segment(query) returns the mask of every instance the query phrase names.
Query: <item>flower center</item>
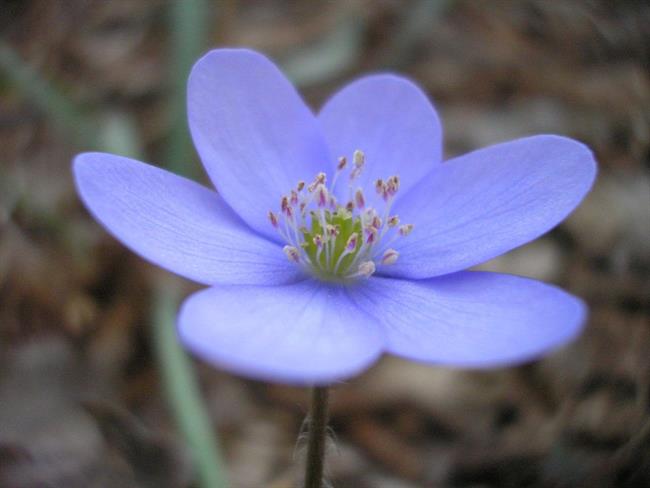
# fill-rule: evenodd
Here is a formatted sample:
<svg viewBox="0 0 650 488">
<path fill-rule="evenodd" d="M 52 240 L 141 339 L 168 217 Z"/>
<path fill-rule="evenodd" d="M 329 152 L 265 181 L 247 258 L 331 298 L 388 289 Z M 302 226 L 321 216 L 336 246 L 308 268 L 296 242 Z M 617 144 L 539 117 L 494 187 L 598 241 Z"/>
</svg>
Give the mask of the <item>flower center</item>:
<svg viewBox="0 0 650 488">
<path fill-rule="evenodd" d="M 390 214 L 392 204 L 399 189 L 400 181 L 397 175 L 375 181 L 374 188 L 384 204 L 380 212 L 366 205 L 363 189 L 354 184 L 365 166 L 365 155 L 357 149 L 352 156 L 353 165 L 349 165 L 346 157 L 339 158 L 334 178 L 328 188 L 326 173 L 319 173 L 309 185 L 300 180 L 290 194 L 281 197 L 280 212 L 269 211 L 268 216 L 271 223 L 287 243 L 283 249 L 288 259 L 322 280 L 344 282 L 371 276 L 379 266 L 388 266 L 396 262 L 399 256 L 398 252 L 389 246 L 397 239 L 407 235 L 414 229 L 412 224 L 400 224 L 398 216 Z M 347 173 L 348 198 L 342 205 L 338 202 L 333 191 L 336 184 Z"/>
</svg>

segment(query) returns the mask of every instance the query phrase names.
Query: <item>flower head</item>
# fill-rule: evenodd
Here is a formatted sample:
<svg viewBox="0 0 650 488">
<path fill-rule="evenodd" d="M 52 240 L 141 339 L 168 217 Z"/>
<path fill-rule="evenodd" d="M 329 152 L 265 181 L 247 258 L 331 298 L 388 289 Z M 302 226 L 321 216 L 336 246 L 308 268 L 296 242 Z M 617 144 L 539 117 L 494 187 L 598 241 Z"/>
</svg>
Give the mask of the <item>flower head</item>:
<svg viewBox="0 0 650 488">
<path fill-rule="evenodd" d="M 421 90 L 409 80 L 393 75 L 373 75 L 355 81 L 333 96 L 315 117 L 288 81 L 266 57 L 248 50 L 224 49 L 208 52 L 193 68 L 188 85 L 189 124 L 197 150 L 219 193 L 160 169 L 130 159 L 102 153 L 83 153 L 75 159 L 74 170 L 78 191 L 89 210 L 115 236 L 148 261 L 210 287 L 187 298 L 179 315 L 179 337 L 192 351 L 212 363 L 246 376 L 296 384 L 324 384 L 359 373 L 385 352 L 420 361 L 459 367 L 487 367 L 510 364 L 534 358 L 572 339 L 581 329 L 586 309 L 580 300 L 556 288 L 526 278 L 465 270 L 534 239 L 554 227 L 577 206 L 591 187 L 597 169 L 591 152 L 584 145 L 562 136 L 542 135 L 501 143 L 442 163 L 442 134 L 437 114 Z"/>
</svg>

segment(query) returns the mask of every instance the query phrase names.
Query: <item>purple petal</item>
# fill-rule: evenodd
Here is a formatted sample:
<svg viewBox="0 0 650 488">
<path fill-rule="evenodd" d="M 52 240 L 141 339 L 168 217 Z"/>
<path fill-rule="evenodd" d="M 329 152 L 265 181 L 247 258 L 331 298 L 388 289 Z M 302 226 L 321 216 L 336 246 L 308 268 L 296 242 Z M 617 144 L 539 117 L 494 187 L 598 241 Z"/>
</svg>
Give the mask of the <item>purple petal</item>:
<svg viewBox="0 0 650 488">
<path fill-rule="evenodd" d="M 79 194 L 89 210 L 115 237 L 144 258 L 168 270 L 200 283 L 257 284 L 286 283 L 297 279 L 297 268 L 288 263 L 280 247 L 253 233 L 222 201 L 217 194 L 191 181 L 152 166 L 126 158 L 103 153 L 84 153 L 74 160 L 74 173 Z"/>
<path fill-rule="evenodd" d="M 548 231 L 565 218 L 579 204 L 591 187 L 596 173 L 596 164 L 590 150 L 582 144 L 567 138 L 549 135 L 540 135 L 491 146 L 454 159 L 439 166 L 395 205 L 394 211 L 402 221 L 416 224 L 412 234 L 395 244 L 401 256 L 396 264 L 386 269 L 387 275 L 420 279 L 455 272 L 486 261 L 534 239 Z"/>
<path fill-rule="evenodd" d="M 586 308 L 580 300 L 555 287 L 532 280 L 509 275 L 479 272 L 461 272 L 456 274 L 420 281 L 411 281 L 382 278 L 372 278 L 366 287 L 359 287 L 355 295 L 355 301 L 360 308 L 373 315 L 385 329 L 388 352 L 413 360 L 458 367 L 492 367 L 517 363 L 535 358 L 575 338 L 580 331 L 585 318 Z"/>
<path fill-rule="evenodd" d="M 272 62 L 260 54 L 245 49 L 220 49 L 209 52 L 195 64 L 188 81 L 188 107 L 190 128 L 198 152 L 210 176 L 223 198 L 250 226 L 274 240 L 278 240 L 278 236 L 267 220 L 267 211 L 278 209 L 282 195 L 288 193 L 300 180 L 311 181 L 317 173 L 333 167 L 315 118 L 293 87 Z"/>
<path fill-rule="evenodd" d="M 325 384 L 354 375 L 372 364 L 381 352 L 383 341 L 381 330 L 368 315 L 362 313 L 349 300 L 345 290 L 309 280 L 290 285 L 274 287 L 238 286 L 211 288 L 192 295 L 183 305 L 179 317 L 179 335 L 186 346 L 208 362 L 247 377 L 293 384 Z"/>
<path fill-rule="evenodd" d="M 441 161 L 441 147 L 442 133 L 439 119 L 433 107 L 421 89 L 408 80 L 391 74 L 364 77 L 346 86 L 326 103 L 319 114 L 320 123 L 334 157 L 345 156 L 350 157 L 355 149 L 362 150 L 366 156 L 366 166 L 358 181 L 367 192 L 370 205 L 377 205 L 373 182 L 379 178 L 385 179 L 396 174 L 400 176 L 402 192 L 411 187 Z"/>
</svg>

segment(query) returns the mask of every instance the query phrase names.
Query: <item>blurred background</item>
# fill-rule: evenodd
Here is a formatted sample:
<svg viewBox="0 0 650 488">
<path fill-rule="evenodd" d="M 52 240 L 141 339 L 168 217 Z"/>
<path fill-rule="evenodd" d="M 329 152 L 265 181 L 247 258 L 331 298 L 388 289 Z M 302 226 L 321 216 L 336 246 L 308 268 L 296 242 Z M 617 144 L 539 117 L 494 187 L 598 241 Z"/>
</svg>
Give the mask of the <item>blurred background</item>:
<svg viewBox="0 0 650 488">
<path fill-rule="evenodd" d="M 592 311 L 582 338 L 543 360 L 515 368 L 478 372 L 449 371 L 386 358 L 366 373 L 334 388 L 331 424 L 336 434 L 329 456 L 329 480 L 336 488 L 650 486 L 650 7 L 646 1 L 326 1 L 312 1 L 0 0 L 0 488 L 75 487 L 173 488 L 211 486 L 195 466 L 210 464 L 217 470 L 216 451 L 221 450 L 232 488 L 291 488 L 299 475 L 302 444 L 296 442 L 307 409 L 308 391 L 245 380 L 195 362 L 196 380 L 174 342 L 173 319 L 178 302 L 197 287 L 153 268 L 107 235 L 88 215 L 76 197 L 70 171 L 70 159 L 79 151 L 97 149 L 133 156 L 207 182 L 187 136 L 184 85 L 190 65 L 204 51 L 215 46 L 248 46 L 262 51 L 278 61 L 315 109 L 340 85 L 368 71 L 393 70 L 415 79 L 429 94 L 444 120 L 446 156 L 529 134 L 556 133 L 579 139 L 594 149 L 601 170 L 593 192 L 567 221 L 539 240 L 486 264 L 483 268 L 534 277 L 558 285 L 587 300 Z M 217 446 L 202 443 L 210 428 L 218 434 Z M 199 388 L 206 408 L 192 401 Z"/>
</svg>

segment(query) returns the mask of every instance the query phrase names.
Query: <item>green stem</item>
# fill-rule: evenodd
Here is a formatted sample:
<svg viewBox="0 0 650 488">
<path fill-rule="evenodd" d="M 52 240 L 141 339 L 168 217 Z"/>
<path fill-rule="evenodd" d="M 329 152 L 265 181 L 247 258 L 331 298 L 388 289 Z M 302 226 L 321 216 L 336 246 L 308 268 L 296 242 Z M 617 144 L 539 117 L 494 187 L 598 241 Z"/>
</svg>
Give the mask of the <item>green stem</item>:
<svg viewBox="0 0 650 488">
<path fill-rule="evenodd" d="M 202 396 L 190 362 L 177 340 L 175 320 L 180 299 L 178 290 L 169 283 L 162 283 L 155 288 L 152 330 L 157 361 L 161 372 L 165 390 L 176 421 L 190 449 L 199 479 L 199 485 L 204 488 L 223 488 L 227 486 L 220 454 L 208 415 L 201 400 Z"/>
<path fill-rule="evenodd" d="M 312 402 L 309 423 L 308 449 L 307 456 L 305 480 L 305 488 L 322 488 L 323 484 L 324 462 L 326 442 L 326 433 L 328 418 L 328 387 L 314 387 L 312 394 Z"/>
</svg>

